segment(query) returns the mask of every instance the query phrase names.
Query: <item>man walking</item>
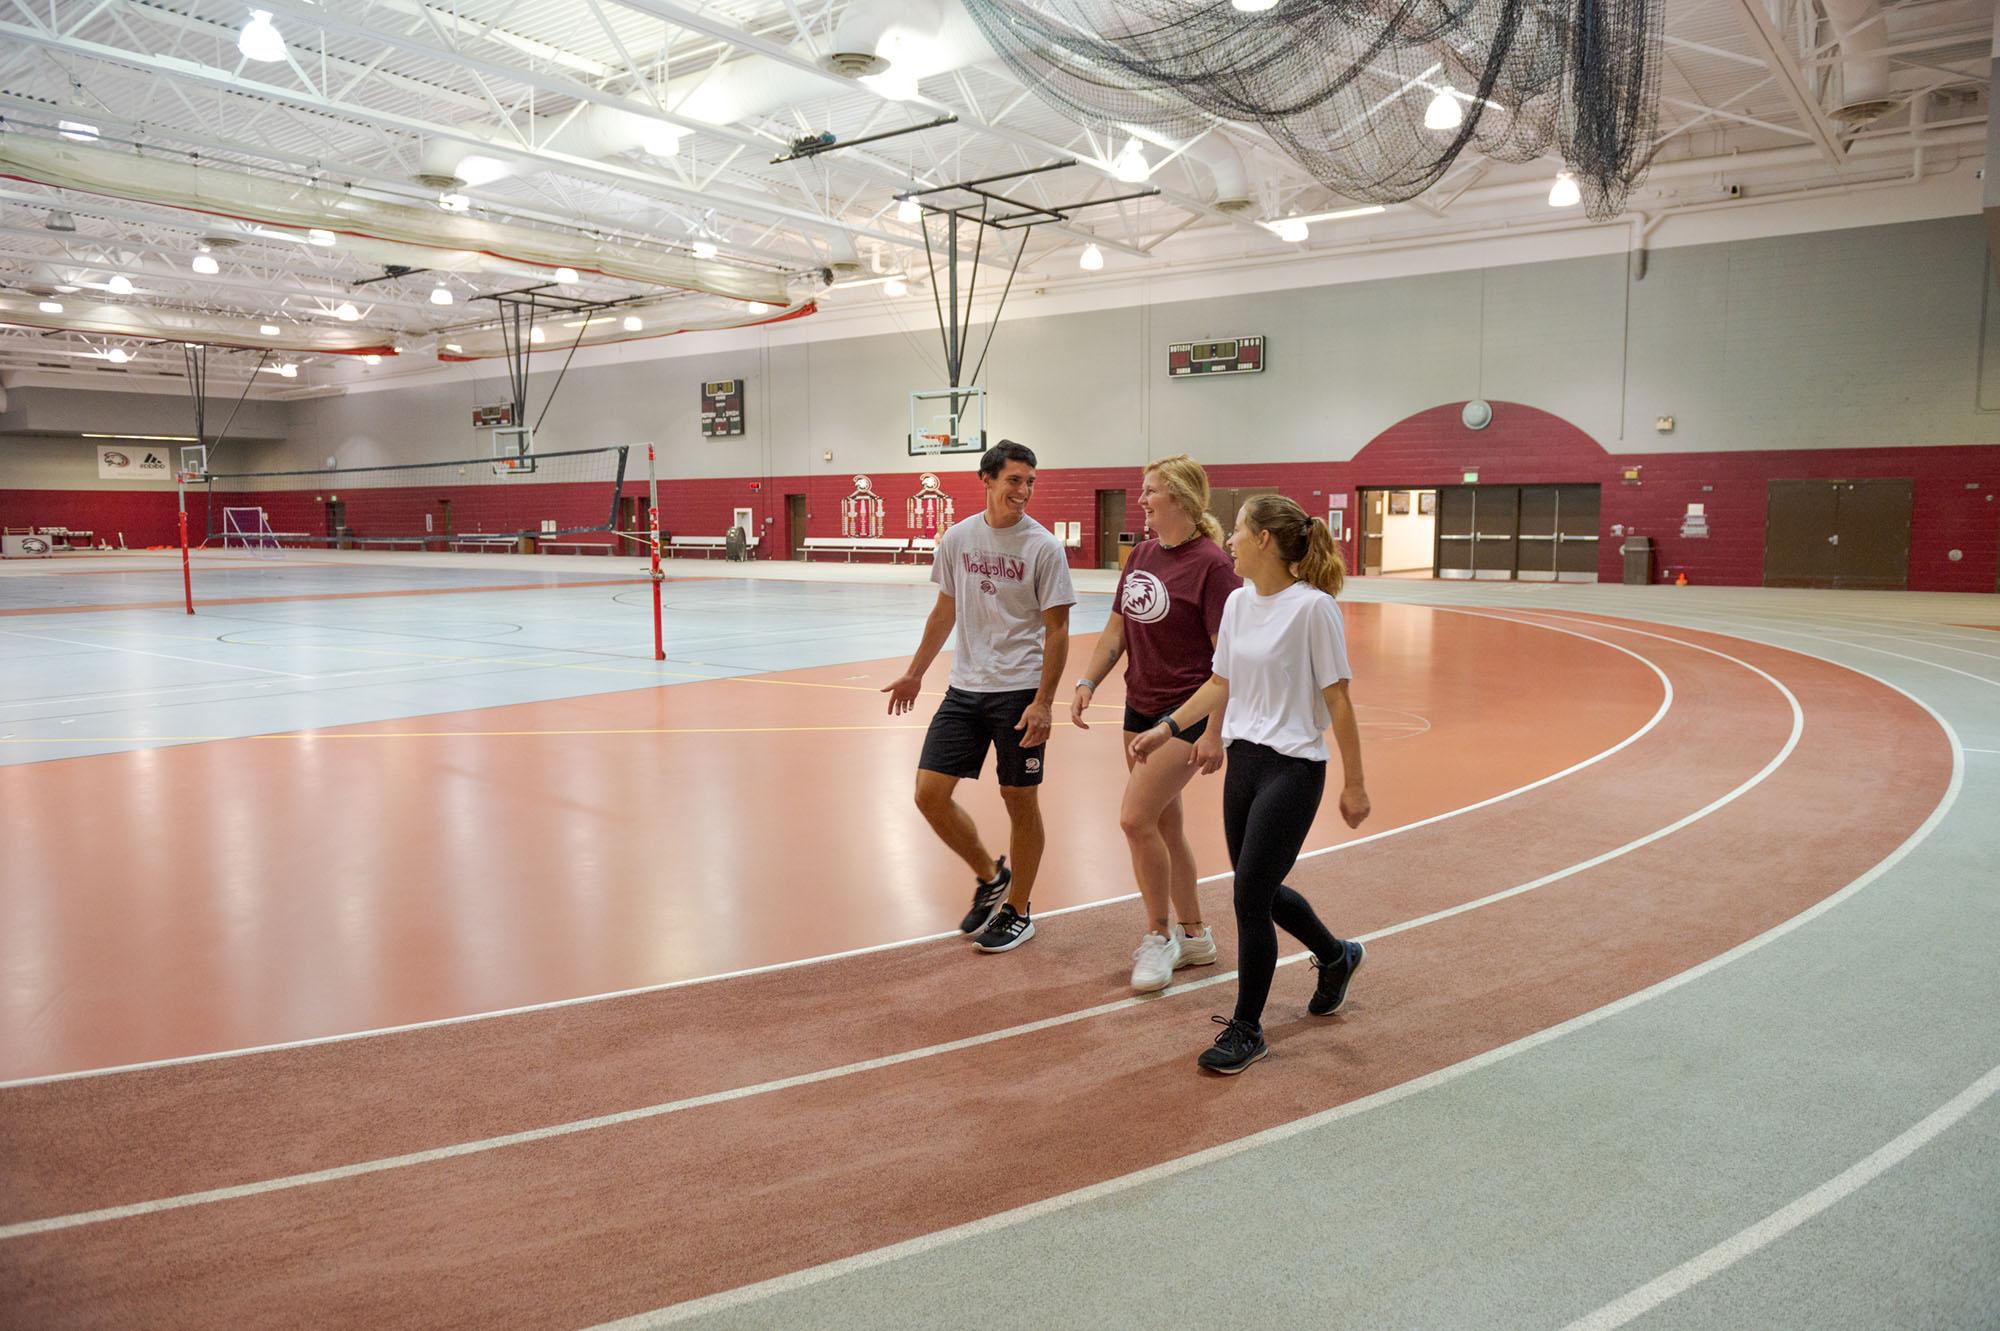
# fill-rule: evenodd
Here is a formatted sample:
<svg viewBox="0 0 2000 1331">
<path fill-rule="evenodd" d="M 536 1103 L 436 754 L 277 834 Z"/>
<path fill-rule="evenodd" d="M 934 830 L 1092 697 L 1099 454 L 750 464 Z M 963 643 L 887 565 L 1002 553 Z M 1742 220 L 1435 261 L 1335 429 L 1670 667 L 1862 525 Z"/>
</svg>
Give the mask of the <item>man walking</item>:
<svg viewBox="0 0 2000 1331">
<path fill-rule="evenodd" d="M 1053 701 L 1068 660 L 1070 607 L 1076 602 L 1064 549 L 1047 528 L 1025 514 L 1035 483 L 1036 456 L 1025 446 L 1004 439 L 983 454 L 978 471 L 986 492 L 985 510 L 950 527 L 938 540 L 931 578 L 941 589 L 907 672 L 885 688 L 892 716 L 912 709 L 925 673 L 956 627 L 957 641 L 948 690 L 928 728 L 917 775 L 915 802 L 939 837 L 976 875 L 973 903 L 960 928 L 982 952 L 1008 951 L 1033 936 L 1029 901 L 1045 842 L 1038 798 Z M 998 779 L 1010 819 L 1009 854 L 996 859 L 989 854 L 972 819 L 953 796 L 959 780 L 979 777 L 989 745 L 995 750 Z"/>
</svg>

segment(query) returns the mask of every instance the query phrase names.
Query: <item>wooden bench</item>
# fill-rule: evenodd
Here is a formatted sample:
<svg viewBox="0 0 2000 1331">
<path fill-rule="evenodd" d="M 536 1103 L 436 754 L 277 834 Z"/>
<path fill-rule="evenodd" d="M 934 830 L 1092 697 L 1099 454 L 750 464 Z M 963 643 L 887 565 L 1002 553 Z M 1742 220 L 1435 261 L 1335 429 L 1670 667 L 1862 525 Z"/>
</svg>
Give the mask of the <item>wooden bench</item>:
<svg viewBox="0 0 2000 1331">
<path fill-rule="evenodd" d="M 806 537 L 802 543 L 802 557 L 809 562 L 814 552 L 845 553 L 851 563 L 856 554 L 887 554 L 893 564 L 909 546 L 909 538 L 875 537 Z"/>
<path fill-rule="evenodd" d="M 915 537 L 909 541 L 909 551 L 913 565 L 921 557 L 927 560 L 934 560 L 937 542 L 934 538 Z"/>
</svg>

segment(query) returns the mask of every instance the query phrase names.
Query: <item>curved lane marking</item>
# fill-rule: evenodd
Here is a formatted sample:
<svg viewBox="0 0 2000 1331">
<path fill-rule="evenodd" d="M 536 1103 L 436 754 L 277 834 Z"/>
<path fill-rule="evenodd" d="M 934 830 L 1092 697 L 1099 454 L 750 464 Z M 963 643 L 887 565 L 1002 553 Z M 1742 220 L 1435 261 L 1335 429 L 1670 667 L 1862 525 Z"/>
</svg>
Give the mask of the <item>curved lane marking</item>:
<svg viewBox="0 0 2000 1331">
<path fill-rule="evenodd" d="M 811 966 L 961 937 L 956 929 L 833 953 L 613 991 L 371 1029 L 177 1057 L 3 1081 L 0 1090 L 144 1071 L 372 1038 L 554 1010 Z M 1564 779 L 1608 759 L 1649 734 L 1665 719 L 1674 704 L 1675 694 L 1669 677 L 1651 658 L 1594 635 L 1556 625 L 1520 620 L 1514 622 L 1599 643 L 1643 663 L 1660 680 L 1663 694 L 1659 707 L 1646 723 L 1619 742 L 1564 769 L 1500 794 L 1373 834 L 1302 853 L 1299 860 L 1319 857 L 1412 831 L 1484 809 Z M 1040 918 L 1058 916 L 1136 900 L 1139 893 L 1133 892 L 1037 913 Z M 1201 885 L 1230 879 L 1227 871 L 1197 879 Z M 1452 613 L 1470 613 L 1450 607 L 1430 607 Z"/>
<path fill-rule="evenodd" d="M 667 1102 L 424 1150 L 243 1184 L 0 1226 L 0 1241 L 316 1185 L 554 1139 L 853 1076 L 994 1043 L 1125 1011 L 1157 1000 L 1157 994 L 1131 996 L 1031 1022 L 829 1068 Z M 1754 775 L 1699 810 L 1617 848 L 1501 892 L 1358 936 L 1364 942 L 1403 932 L 1538 889 L 1643 848 L 1722 809 L 1767 780 L 1795 751 L 1804 727 L 1804 713 L 1793 693 L 1769 674 L 1723 652 L 1686 644 L 1736 664 L 1768 680 L 1787 700 L 1793 715 L 1792 729 L 1778 753 Z M 1239 973 L 1230 969 L 1173 988 L 1167 996 L 1176 998 L 1235 980 Z M 1300 951 L 1279 959 L 1278 966 L 1298 963 L 1310 954 Z"/>
</svg>

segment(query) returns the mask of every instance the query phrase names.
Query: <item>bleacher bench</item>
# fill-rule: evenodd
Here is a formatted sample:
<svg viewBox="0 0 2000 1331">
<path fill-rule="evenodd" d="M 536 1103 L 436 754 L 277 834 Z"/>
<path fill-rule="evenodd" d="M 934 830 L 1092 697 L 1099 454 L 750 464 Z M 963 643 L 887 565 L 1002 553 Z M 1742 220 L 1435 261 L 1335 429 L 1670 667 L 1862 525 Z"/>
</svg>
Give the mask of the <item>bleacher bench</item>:
<svg viewBox="0 0 2000 1331">
<path fill-rule="evenodd" d="M 920 557 L 927 560 L 934 559 L 937 543 L 936 539 L 918 537 L 910 539 L 909 546 L 909 551 L 913 565 Z"/>
<path fill-rule="evenodd" d="M 462 551 L 468 549 L 490 551 L 518 550 L 521 537 L 517 535 L 483 534 L 464 534 L 449 538 L 449 544 L 455 549 Z"/>
<path fill-rule="evenodd" d="M 893 564 L 910 546 L 909 538 L 893 537 L 806 537 L 802 543 L 802 557 L 809 562 L 815 553 L 844 553 L 850 563 L 856 554 L 887 554 Z"/>
<path fill-rule="evenodd" d="M 670 553 L 699 550 L 706 559 L 711 552 L 727 553 L 727 536 L 671 535 L 665 543 Z M 753 559 L 761 539 L 760 535 L 747 537 L 746 546 L 748 555 Z"/>
<path fill-rule="evenodd" d="M 614 546 L 606 541 L 597 539 L 554 540 L 540 539 L 537 543 L 538 551 L 547 552 L 572 551 L 578 553 L 598 553 L 611 554 L 616 553 Z"/>
</svg>

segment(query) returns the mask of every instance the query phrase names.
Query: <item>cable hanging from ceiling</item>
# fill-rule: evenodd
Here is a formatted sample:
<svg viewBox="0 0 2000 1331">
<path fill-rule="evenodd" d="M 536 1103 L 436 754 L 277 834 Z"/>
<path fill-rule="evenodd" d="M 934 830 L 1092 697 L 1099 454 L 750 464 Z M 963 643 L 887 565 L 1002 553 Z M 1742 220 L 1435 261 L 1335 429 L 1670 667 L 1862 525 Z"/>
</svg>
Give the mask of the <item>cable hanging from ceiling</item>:
<svg viewBox="0 0 2000 1331">
<path fill-rule="evenodd" d="M 1656 121 L 1662 0 L 1283 0 L 1256 7 L 1233 0 L 965 0 L 965 5 L 993 47 L 1038 96 L 1118 142 L 1133 125 L 1189 138 L 1221 121 L 1259 127 L 1325 187 L 1346 198 L 1387 204 L 1414 198 L 1438 182 L 1468 146 L 1497 160 L 1523 162 L 1557 151 L 1574 176 L 1592 218 L 1616 216 L 1647 166 Z M 1441 96 L 1461 104 L 1456 120 L 1437 104 Z"/>
</svg>

